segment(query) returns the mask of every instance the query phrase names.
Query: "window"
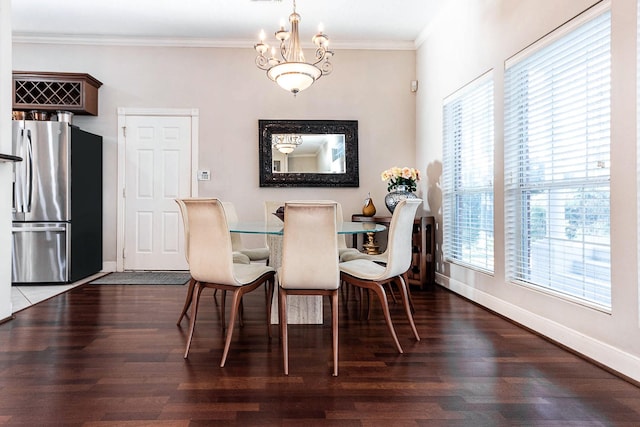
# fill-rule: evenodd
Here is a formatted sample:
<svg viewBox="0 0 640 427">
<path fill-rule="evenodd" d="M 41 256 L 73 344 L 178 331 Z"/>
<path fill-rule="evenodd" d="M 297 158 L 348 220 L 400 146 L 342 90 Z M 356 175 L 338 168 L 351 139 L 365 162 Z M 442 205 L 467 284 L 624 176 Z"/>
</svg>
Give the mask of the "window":
<svg viewBox="0 0 640 427">
<path fill-rule="evenodd" d="M 507 274 L 510 281 L 534 286 L 606 309 L 611 308 L 610 258 L 610 13 L 607 4 L 591 9 L 506 62 L 505 78 L 505 203 Z"/>
<path fill-rule="evenodd" d="M 494 201 L 493 180 L 494 132 L 493 77 L 491 71 L 445 99 L 443 110 L 443 215 L 444 238 L 443 250 L 447 261 L 460 263 L 486 271 L 493 272 L 494 266 Z"/>
</svg>

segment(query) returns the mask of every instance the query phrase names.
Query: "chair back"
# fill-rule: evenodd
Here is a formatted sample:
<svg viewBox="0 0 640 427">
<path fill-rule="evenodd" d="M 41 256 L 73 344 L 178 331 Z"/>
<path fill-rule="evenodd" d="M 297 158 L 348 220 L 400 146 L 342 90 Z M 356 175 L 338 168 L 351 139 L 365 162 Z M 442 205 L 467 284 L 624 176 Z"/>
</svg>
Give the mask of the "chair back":
<svg viewBox="0 0 640 427">
<path fill-rule="evenodd" d="M 182 199 L 188 222 L 188 230 L 184 231 L 188 234 L 188 249 L 190 274 L 196 281 L 233 285 L 237 283 L 233 273 L 233 259 L 231 238 L 223 205 L 218 199 L 200 199 Z"/>
<path fill-rule="evenodd" d="M 386 277 L 393 277 L 403 274 L 410 268 L 412 256 L 412 235 L 415 216 L 418 206 L 422 203 L 422 199 L 407 199 L 399 202 L 395 207 L 389 227 L 389 229 L 386 252 L 388 256 L 385 274 Z"/>
<path fill-rule="evenodd" d="M 275 225 L 282 224 L 282 222 L 277 216 L 273 215 L 279 207 L 285 206 L 285 202 L 281 201 L 264 201 L 265 215 L 265 223 L 268 225 Z M 276 235 L 265 234 L 265 243 L 268 248 L 273 248 L 275 244 L 280 244 L 282 236 Z"/>
<path fill-rule="evenodd" d="M 343 211 L 340 203 L 337 203 L 337 208 L 336 213 L 338 227 L 339 225 L 340 227 L 344 220 L 343 215 Z M 344 234 L 340 234 L 337 236 L 338 240 L 338 248 L 341 249 L 345 249 L 347 248 L 346 239 Z"/>
<path fill-rule="evenodd" d="M 234 223 L 238 222 L 238 217 L 235 205 L 231 202 L 226 201 L 222 203 L 228 223 Z M 233 251 L 240 251 L 244 249 L 242 241 L 240 234 L 236 233 L 230 233 L 232 246 Z"/>
<path fill-rule="evenodd" d="M 280 285 L 286 289 L 322 289 L 331 290 L 338 289 L 340 282 L 337 236 L 336 215 L 336 203 L 332 201 L 302 201 L 286 203 L 283 241 L 282 266 L 278 272 Z"/>
<path fill-rule="evenodd" d="M 183 222 L 183 226 L 184 238 L 185 241 L 184 246 L 184 253 L 187 263 L 189 263 L 189 255 L 188 251 L 189 241 L 189 228 L 188 217 L 183 199 L 175 199 L 176 203 L 178 204 Z"/>
</svg>

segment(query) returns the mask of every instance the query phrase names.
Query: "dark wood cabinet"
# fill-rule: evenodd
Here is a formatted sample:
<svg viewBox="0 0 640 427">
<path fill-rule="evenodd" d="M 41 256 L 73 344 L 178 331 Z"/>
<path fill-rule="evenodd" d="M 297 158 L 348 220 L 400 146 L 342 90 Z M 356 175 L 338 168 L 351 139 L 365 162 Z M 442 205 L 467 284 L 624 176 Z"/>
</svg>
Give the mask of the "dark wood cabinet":
<svg viewBox="0 0 640 427">
<path fill-rule="evenodd" d="M 414 219 L 412 242 L 412 262 L 408 274 L 410 284 L 419 286 L 423 289 L 434 284 L 435 278 L 435 240 L 434 235 L 435 219 L 431 216 L 422 216 Z M 355 214 L 350 219 L 355 222 L 373 222 L 382 224 L 389 227 L 391 220 L 391 216 L 377 216 L 371 217 Z M 353 247 L 358 247 L 357 236 L 354 235 Z"/>
<path fill-rule="evenodd" d="M 102 83 L 88 74 L 51 72 L 35 72 L 13 71 L 13 110 L 20 111 L 38 110 L 43 111 L 67 111 L 77 114 L 98 115 L 98 90 Z"/>
</svg>

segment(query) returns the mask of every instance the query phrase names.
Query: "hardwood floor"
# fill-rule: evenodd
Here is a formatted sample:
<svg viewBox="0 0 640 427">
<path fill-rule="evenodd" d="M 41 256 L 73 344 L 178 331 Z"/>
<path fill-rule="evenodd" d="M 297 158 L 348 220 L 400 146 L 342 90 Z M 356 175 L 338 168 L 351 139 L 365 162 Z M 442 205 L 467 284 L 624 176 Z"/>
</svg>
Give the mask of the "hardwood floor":
<svg viewBox="0 0 640 427">
<path fill-rule="evenodd" d="M 289 327 L 290 377 L 283 376 L 282 357 L 276 327 L 271 342 L 265 332 L 264 292 L 260 289 L 245 297 L 244 327 L 237 326 L 225 369 L 218 366 L 224 344 L 211 292 L 205 291 L 188 360 L 182 358 L 188 326 L 186 318 L 180 328 L 175 324 L 184 300 L 186 286 L 85 285 L 17 313 L 15 320 L 0 325 L 0 426 L 99 426 L 110 425 L 143 426 L 189 426 L 214 425 L 268 426 L 640 426 L 640 389 L 524 330 L 440 288 L 422 292 L 414 290 L 415 320 L 422 339 L 416 343 L 399 303 L 392 305 L 392 317 L 405 354 L 398 355 L 377 305 L 369 321 L 357 319 L 357 301 L 341 299 L 339 377 L 331 377 L 331 335 L 328 320 L 324 326 L 294 325 Z"/>
</svg>

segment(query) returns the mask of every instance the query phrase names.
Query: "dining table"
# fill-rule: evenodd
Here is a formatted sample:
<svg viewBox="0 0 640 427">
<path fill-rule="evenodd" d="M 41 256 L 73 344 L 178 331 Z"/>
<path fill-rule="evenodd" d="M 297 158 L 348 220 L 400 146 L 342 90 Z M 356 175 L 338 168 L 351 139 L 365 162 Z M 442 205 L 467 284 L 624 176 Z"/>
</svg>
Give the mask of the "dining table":
<svg viewBox="0 0 640 427">
<path fill-rule="evenodd" d="M 230 232 L 234 233 L 257 234 L 284 235 L 284 223 L 275 224 L 262 221 L 237 221 L 235 222 L 229 222 L 228 226 Z M 378 232 L 386 230 L 386 226 L 382 224 L 374 223 L 357 222 L 347 221 L 337 222 L 337 233 L 348 235 L 361 234 L 373 232 Z"/>
<path fill-rule="evenodd" d="M 256 234 L 269 235 L 269 265 L 278 270 L 282 260 L 282 237 L 284 233 L 284 223 L 276 218 L 276 221 L 233 221 L 228 223 L 230 233 Z M 288 300 L 288 324 L 323 324 L 322 296 L 291 296 Z M 366 222 L 338 221 L 337 226 L 337 234 L 350 235 L 376 233 L 386 230 L 386 226 L 378 223 Z M 272 310 L 271 324 L 278 324 L 278 310 Z M 273 306 L 277 307 L 278 292 L 274 292 Z"/>
</svg>

